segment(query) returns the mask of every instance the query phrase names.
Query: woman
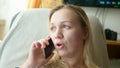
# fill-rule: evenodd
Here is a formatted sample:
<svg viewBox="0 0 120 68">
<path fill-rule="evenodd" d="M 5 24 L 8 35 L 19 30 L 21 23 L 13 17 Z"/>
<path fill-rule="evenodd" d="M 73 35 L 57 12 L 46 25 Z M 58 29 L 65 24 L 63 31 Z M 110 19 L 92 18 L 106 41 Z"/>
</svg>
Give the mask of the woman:
<svg viewBox="0 0 120 68">
<path fill-rule="evenodd" d="M 62 6 L 58 6 L 51 10 L 51 12 L 49 18 L 50 34 L 44 39 L 39 40 L 34 42 L 30 50 L 30 52 L 28 58 L 25 63 L 20 67 L 23 68 L 98 68 L 98 66 L 94 64 L 91 58 L 90 52 L 90 48 L 92 45 L 92 40 L 91 42 L 92 37 L 91 36 L 91 32 L 88 18 L 85 12 L 80 7 L 72 5 L 60 5 Z M 51 38 L 54 44 L 55 48 L 54 53 L 53 53 L 46 59 L 45 60 L 43 53 L 43 49 L 49 44 L 48 40 Z"/>
</svg>

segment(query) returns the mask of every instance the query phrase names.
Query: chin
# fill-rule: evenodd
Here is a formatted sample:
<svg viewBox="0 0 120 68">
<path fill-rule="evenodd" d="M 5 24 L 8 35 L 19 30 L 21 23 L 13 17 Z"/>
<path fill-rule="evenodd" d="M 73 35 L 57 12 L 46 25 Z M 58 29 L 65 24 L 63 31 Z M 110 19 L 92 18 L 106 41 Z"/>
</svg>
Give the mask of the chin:
<svg viewBox="0 0 120 68">
<path fill-rule="evenodd" d="M 60 57 L 65 57 L 69 55 L 65 52 L 58 52 L 58 53 Z"/>
</svg>

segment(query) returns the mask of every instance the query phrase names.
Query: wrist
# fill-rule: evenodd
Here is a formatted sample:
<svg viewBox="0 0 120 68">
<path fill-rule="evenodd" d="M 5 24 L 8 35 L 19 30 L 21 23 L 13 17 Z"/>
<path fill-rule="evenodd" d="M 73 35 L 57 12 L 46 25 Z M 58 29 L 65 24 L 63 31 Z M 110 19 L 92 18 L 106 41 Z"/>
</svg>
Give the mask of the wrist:
<svg viewBox="0 0 120 68">
<path fill-rule="evenodd" d="M 20 68 L 43 68 L 43 66 L 32 62 L 26 61 L 22 66 L 21 64 Z"/>
<path fill-rule="evenodd" d="M 38 66 L 27 61 L 22 65 L 21 64 L 20 68 L 38 68 L 40 67 L 36 67 Z"/>
</svg>

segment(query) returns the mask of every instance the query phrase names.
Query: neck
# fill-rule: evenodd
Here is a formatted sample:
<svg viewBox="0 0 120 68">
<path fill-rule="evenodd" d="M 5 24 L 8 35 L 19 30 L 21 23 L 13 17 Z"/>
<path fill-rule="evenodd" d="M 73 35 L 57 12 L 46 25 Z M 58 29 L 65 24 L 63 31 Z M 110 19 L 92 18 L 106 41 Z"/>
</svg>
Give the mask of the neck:
<svg viewBox="0 0 120 68">
<path fill-rule="evenodd" d="M 61 58 L 64 62 L 65 60 L 65 64 L 66 62 L 70 67 L 71 68 L 87 68 L 84 62 L 84 61 L 83 57 L 79 56 L 75 56 L 73 57 L 67 58 L 69 57 L 65 58 Z M 72 61 L 72 62 L 71 63 L 71 61 Z"/>
</svg>

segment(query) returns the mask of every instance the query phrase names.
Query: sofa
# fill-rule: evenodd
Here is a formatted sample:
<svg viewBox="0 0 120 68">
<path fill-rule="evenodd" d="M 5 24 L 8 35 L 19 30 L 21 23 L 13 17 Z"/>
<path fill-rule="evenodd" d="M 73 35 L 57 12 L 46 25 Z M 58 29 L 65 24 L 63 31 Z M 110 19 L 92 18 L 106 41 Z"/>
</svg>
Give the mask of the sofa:
<svg viewBox="0 0 120 68">
<path fill-rule="evenodd" d="M 20 66 L 26 59 L 28 55 L 29 49 L 30 48 L 33 41 L 38 40 L 45 37 L 49 32 L 48 25 L 48 19 L 49 13 L 51 9 L 43 8 L 36 9 L 38 8 L 34 9 L 29 9 L 21 11 L 14 17 L 11 23 L 12 23 L 9 31 L 6 35 L 2 41 L 2 43 L 0 45 L 0 68 L 12 68 Z M 88 15 L 90 22 L 93 37 L 94 53 L 92 53 L 92 55 L 94 59 L 93 61 L 102 68 L 109 68 L 109 60 L 106 45 L 105 41 L 105 37 L 103 29 L 101 24 L 99 20 L 99 19 L 94 16 L 90 15 Z"/>
</svg>

